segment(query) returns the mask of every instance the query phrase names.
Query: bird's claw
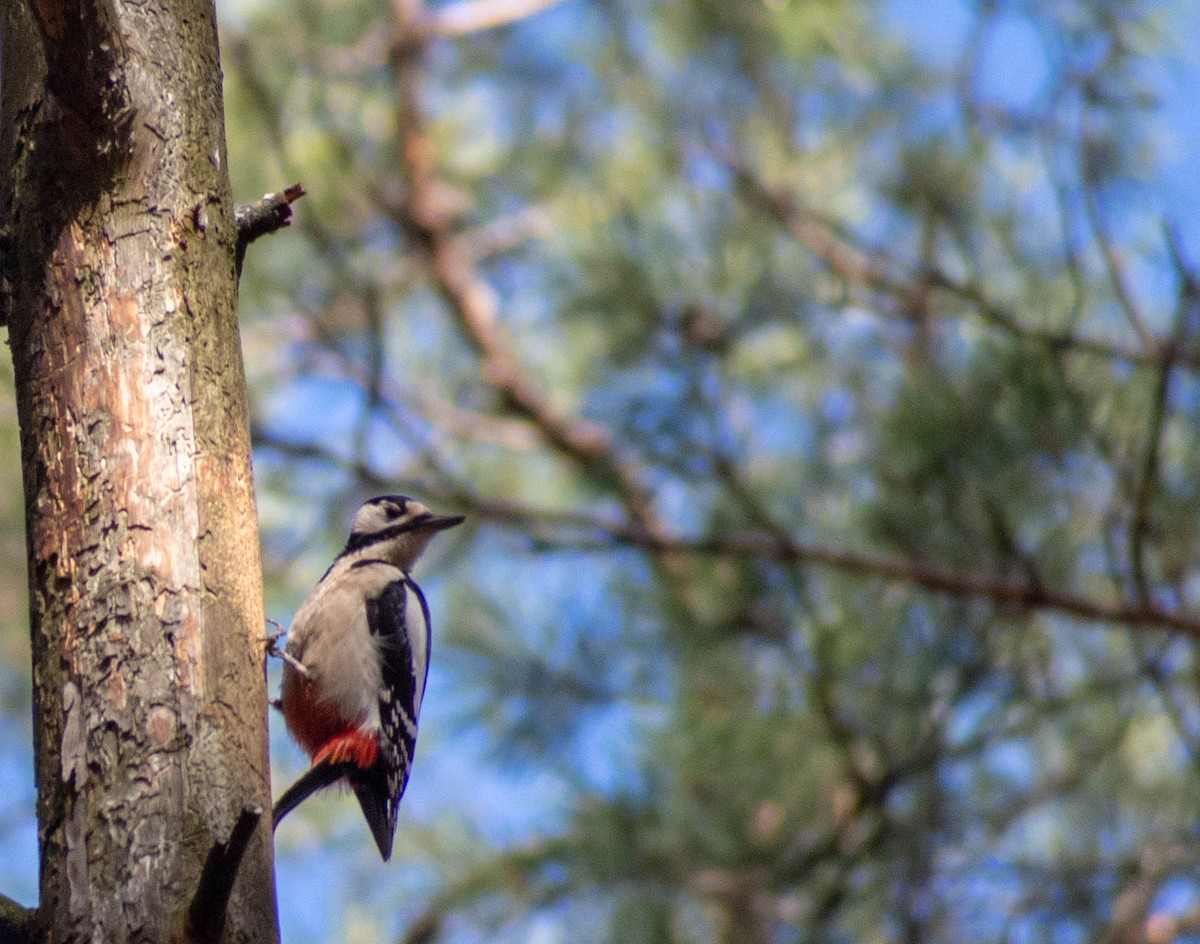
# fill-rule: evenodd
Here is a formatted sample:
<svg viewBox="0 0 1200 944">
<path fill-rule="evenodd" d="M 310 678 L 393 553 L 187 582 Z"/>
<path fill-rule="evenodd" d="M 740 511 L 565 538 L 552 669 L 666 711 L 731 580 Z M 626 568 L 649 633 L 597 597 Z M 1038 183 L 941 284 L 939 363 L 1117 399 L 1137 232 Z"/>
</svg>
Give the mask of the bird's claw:
<svg viewBox="0 0 1200 944">
<path fill-rule="evenodd" d="M 269 624 L 276 628 L 275 632 L 267 635 L 265 642 L 265 651 L 269 655 L 282 660 L 293 668 L 303 677 L 307 678 L 309 673 L 306 667 L 298 660 L 278 644 L 285 632 L 284 628 L 276 621 L 268 619 Z"/>
</svg>

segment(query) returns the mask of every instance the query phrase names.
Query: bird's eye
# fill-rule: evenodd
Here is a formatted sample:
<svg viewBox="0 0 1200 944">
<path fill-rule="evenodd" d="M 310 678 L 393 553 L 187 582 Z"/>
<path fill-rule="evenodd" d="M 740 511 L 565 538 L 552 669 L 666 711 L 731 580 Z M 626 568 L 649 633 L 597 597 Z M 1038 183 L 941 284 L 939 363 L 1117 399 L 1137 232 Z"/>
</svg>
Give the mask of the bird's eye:
<svg viewBox="0 0 1200 944">
<path fill-rule="evenodd" d="M 385 517 L 389 520 L 393 520 L 401 516 L 403 512 L 403 508 L 395 504 L 390 504 L 390 503 L 384 506 Z"/>
</svg>

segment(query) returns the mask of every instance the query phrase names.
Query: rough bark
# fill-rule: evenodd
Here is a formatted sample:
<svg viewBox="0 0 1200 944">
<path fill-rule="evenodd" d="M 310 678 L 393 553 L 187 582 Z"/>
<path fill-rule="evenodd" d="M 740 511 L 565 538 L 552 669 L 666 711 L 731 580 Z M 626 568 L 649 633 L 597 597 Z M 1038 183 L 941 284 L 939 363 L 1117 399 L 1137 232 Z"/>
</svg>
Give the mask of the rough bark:
<svg viewBox="0 0 1200 944">
<path fill-rule="evenodd" d="M 246 806 L 269 808 L 261 579 L 243 370 L 236 323 L 235 226 L 225 155 L 221 88 L 212 0 L 0 0 L 3 5 L 3 94 L 0 127 L 0 318 L 7 319 L 17 384 L 30 568 L 36 769 L 41 867 L 39 917 L 47 941 L 165 941 L 182 938 L 183 920 L 210 848 L 226 840 Z M 269 821 L 265 817 L 246 848 L 221 940 L 253 942 L 277 941 Z"/>
</svg>

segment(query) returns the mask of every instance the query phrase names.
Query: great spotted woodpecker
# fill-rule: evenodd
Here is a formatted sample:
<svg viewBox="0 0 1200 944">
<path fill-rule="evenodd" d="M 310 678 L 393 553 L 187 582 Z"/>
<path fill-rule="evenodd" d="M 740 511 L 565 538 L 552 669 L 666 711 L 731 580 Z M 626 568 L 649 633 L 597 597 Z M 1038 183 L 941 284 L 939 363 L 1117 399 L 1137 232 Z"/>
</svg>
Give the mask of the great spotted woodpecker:
<svg viewBox="0 0 1200 944">
<path fill-rule="evenodd" d="M 404 496 L 382 496 L 367 501 L 356 513 L 347 545 L 305 600 L 294 618 L 283 653 L 284 665 L 280 706 L 289 732 L 312 758 L 312 768 L 281 796 L 273 811 L 274 825 L 315 791 L 343 780 L 353 789 L 384 861 L 390 858 L 399 804 L 411 767 L 431 648 L 429 611 L 421 590 L 409 574 L 411 568 L 435 533 L 462 523 L 462 516 L 433 515 L 424 505 Z"/>
</svg>

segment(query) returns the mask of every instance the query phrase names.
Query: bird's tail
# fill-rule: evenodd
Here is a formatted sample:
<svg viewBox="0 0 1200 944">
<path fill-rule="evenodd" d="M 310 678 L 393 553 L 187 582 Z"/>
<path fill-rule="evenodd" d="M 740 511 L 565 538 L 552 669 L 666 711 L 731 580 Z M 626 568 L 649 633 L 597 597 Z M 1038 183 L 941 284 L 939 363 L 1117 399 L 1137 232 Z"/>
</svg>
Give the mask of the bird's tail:
<svg viewBox="0 0 1200 944">
<path fill-rule="evenodd" d="M 314 765 L 280 796 L 273 808 L 273 829 L 277 827 L 282 818 L 294 809 L 315 792 L 336 783 L 356 769 L 352 762 L 331 763 L 325 760 Z"/>
<path fill-rule="evenodd" d="M 365 819 L 375 840 L 383 861 L 388 861 L 391 855 L 396 822 L 395 808 L 388 800 L 388 794 L 379 777 L 363 776 L 361 770 L 358 775 L 350 778 L 350 783 L 360 804 Z"/>
</svg>

